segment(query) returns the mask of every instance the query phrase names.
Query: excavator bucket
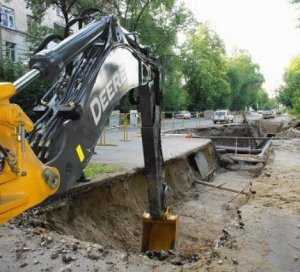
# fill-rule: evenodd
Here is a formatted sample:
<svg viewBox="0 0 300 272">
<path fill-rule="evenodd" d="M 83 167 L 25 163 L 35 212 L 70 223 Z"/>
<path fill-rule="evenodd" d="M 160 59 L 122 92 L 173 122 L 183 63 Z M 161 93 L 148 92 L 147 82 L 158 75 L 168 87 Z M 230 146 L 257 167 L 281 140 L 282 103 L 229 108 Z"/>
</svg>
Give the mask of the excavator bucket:
<svg viewBox="0 0 300 272">
<path fill-rule="evenodd" d="M 55 168 L 45 166 L 36 156 L 32 150 L 25 137 L 25 132 L 30 132 L 33 128 L 33 123 L 18 105 L 9 103 L 9 99 L 15 94 L 15 86 L 11 83 L 0 83 L 0 224 L 5 222 L 26 210 L 40 203 L 57 191 L 60 181 L 58 172 Z"/>
<path fill-rule="evenodd" d="M 168 250 L 175 249 L 177 237 L 178 229 L 178 216 L 171 214 L 167 211 L 165 215 L 160 219 L 152 219 L 149 213 L 144 213 L 143 218 L 143 225 L 142 248 L 142 252 L 145 252 L 149 250 L 152 251 Z"/>
</svg>

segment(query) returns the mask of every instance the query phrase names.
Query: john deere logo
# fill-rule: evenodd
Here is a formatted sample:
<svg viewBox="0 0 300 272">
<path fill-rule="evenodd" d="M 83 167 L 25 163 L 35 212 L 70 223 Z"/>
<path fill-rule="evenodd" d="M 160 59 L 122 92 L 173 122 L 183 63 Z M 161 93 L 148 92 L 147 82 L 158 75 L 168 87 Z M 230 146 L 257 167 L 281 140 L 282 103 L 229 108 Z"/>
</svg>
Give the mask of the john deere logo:
<svg viewBox="0 0 300 272">
<path fill-rule="evenodd" d="M 105 87 L 100 93 L 100 94 L 94 97 L 91 102 L 90 105 L 91 112 L 96 126 L 98 125 L 101 119 L 102 114 L 107 108 L 114 97 L 118 92 L 123 84 L 126 83 L 127 79 L 125 68 L 122 66 L 121 68 L 114 73 L 111 80 L 107 83 Z"/>
</svg>

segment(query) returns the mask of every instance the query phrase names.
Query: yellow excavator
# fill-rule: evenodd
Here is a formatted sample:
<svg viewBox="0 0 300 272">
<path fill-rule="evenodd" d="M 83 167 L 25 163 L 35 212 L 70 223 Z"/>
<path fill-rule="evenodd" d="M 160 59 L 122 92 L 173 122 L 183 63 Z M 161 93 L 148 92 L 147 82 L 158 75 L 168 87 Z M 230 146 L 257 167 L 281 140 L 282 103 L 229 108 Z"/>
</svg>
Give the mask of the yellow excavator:
<svg viewBox="0 0 300 272">
<path fill-rule="evenodd" d="M 0 224 L 10 220 L 28 209 L 36 206 L 52 196 L 65 194 L 74 188 L 91 158 L 98 140 L 112 111 L 118 104 L 121 98 L 131 90 L 135 91 L 142 118 L 142 136 L 146 177 L 148 182 L 149 211 L 143 215 L 144 232 L 142 250 L 174 248 L 178 217 L 169 213 L 166 204 L 166 187 L 161 146 L 160 115 L 160 71 L 157 59 L 151 55 L 150 49 L 139 44 L 137 34 L 129 32 L 120 26 L 115 16 L 106 16 L 98 20 L 92 19 L 76 33 L 60 41 L 52 49 L 46 49 L 52 38 L 47 37 L 40 47 L 38 52 L 32 56 L 29 63 L 30 71 L 13 83 L 0 83 Z M 52 83 L 50 88 L 46 90 L 40 104 L 35 109 L 40 117 L 34 124 L 18 105 L 10 103 L 10 99 L 40 77 Z M 77 20 L 82 25 L 82 17 Z"/>
</svg>

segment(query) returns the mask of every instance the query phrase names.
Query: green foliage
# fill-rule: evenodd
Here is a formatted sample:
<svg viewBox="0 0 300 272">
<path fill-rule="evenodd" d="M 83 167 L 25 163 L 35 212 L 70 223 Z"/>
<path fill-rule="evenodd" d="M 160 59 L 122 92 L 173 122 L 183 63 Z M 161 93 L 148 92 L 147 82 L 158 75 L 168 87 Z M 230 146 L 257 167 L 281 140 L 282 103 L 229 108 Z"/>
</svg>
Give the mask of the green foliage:
<svg viewBox="0 0 300 272">
<path fill-rule="evenodd" d="M 239 51 L 231 57 L 227 57 L 223 43 L 219 36 L 205 24 L 201 24 L 195 33 L 190 36 L 183 50 L 184 67 L 183 71 L 186 83 L 186 87 L 189 97 L 189 109 L 195 111 L 200 111 L 208 109 L 229 108 L 233 110 L 244 110 L 250 107 L 257 109 L 257 107 L 262 108 L 271 107 L 271 102 L 267 94 L 262 88 L 264 80 L 258 65 L 253 62 L 250 55 L 243 51 Z"/>
<path fill-rule="evenodd" d="M 119 6 L 115 5 L 114 8 L 115 12 L 118 16 L 122 25 L 130 31 L 138 31 L 141 43 L 151 47 L 152 52 L 160 57 L 162 65 L 163 80 L 162 84 L 163 90 L 163 106 L 164 110 L 171 111 L 179 110 L 187 106 L 186 92 L 183 90 L 181 82 L 182 76 L 182 66 L 178 59 L 180 58 L 174 55 L 174 49 L 176 46 L 178 32 L 192 27 L 194 22 L 190 12 L 182 5 L 178 5 L 175 0 L 159 1 L 158 0 L 150 1 L 133 0 L 131 1 L 118 1 Z M 121 108 L 125 108 L 124 102 L 127 107 L 134 108 L 128 104 L 129 100 L 125 98 L 121 104 Z"/>
<path fill-rule="evenodd" d="M 277 97 L 279 103 L 280 103 L 288 108 L 292 108 L 293 104 L 293 98 L 292 89 L 287 87 L 288 86 L 283 86 L 279 89 Z"/>
<path fill-rule="evenodd" d="M 187 108 L 187 104 L 188 100 L 186 91 L 183 87 L 182 81 L 183 77 L 181 56 L 173 54 L 174 55 L 165 55 L 161 57 L 162 73 L 162 86 L 163 94 L 162 105 L 164 111 L 179 111 Z"/>
<path fill-rule="evenodd" d="M 257 110 L 262 110 L 260 109 L 266 110 L 270 110 L 275 108 L 277 103 L 276 104 L 277 100 L 275 99 L 270 99 L 267 92 L 264 90 L 263 89 L 259 89 L 256 94 L 256 102 L 252 107 Z"/>
<path fill-rule="evenodd" d="M 32 22 L 30 31 L 26 37 L 26 39 L 29 45 L 29 48 L 30 52 L 34 51 L 40 44 L 44 39 L 44 38 L 50 34 L 54 34 L 55 30 L 41 24 L 37 22 Z"/>
<path fill-rule="evenodd" d="M 135 31 L 139 33 L 139 37 L 142 43 L 151 47 L 152 51 L 163 59 L 167 56 L 172 55 L 176 44 L 177 33 L 193 25 L 193 19 L 190 12 L 180 3 L 175 0 L 166 0 L 162 1 L 156 0 L 120 0 L 116 1 L 90 0 L 26 0 L 27 4 L 33 11 L 33 16 L 38 19 L 37 23 L 32 27 L 32 33 L 29 41 L 32 45 L 32 47 L 36 47 L 45 35 L 52 32 L 38 23 L 45 14 L 47 8 L 52 7 L 59 9 L 64 19 L 66 24 L 85 9 L 90 8 L 98 8 L 102 14 L 114 14 L 119 18 L 121 25 L 130 31 Z M 164 107 L 170 110 L 174 110 L 186 106 L 186 97 L 185 92 L 181 90 L 180 78 L 172 79 L 180 76 L 180 64 L 177 65 L 175 70 L 172 62 L 168 62 L 163 68 L 166 80 L 163 84 L 166 99 L 164 99 Z M 131 104 L 127 96 L 121 102 L 120 109 L 126 110 L 136 107 Z M 66 28 L 65 35 L 70 31 Z"/>
<path fill-rule="evenodd" d="M 289 108 L 292 108 L 299 116 L 300 112 L 300 55 L 299 55 L 294 58 L 291 61 L 285 73 L 284 78 L 284 85 L 280 88 L 277 99 L 282 104 Z"/>
<path fill-rule="evenodd" d="M 107 1 L 93 0 L 25 0 L 27 5 L 31 10 L 35 22 L 41 26 L 42 20 L 48 8 L 55 8 L 61 15 L 64 21 L 64 32 L 62 36 L 65 37 L 69 36 L 70 32 L 70 29 L 68 25 L 71 20 L 76 16 L 80 15 L 80 14 L 84 9 L 91 8 L 99 7 L 102 5 L 99 3 L 104 3 Z M 47 31 L 46 28 L 39 30 L 42 31 Z"/>
<path fill-rule="evenodd" d="M 101 174 L 114 173 L 121 170 L 121 167 L 116 165 L 110 164 L 104 164 L 94 163 L 90 163 L 84 170 L 85 177 L 90 179 L 94 178 L 98 175 Z"/>
<path fill-rule="evenodd" d="M 0 69 L 0 81 L 6 81 L 11 82 L 15 80 L 15 79 L 19 77 L 24 73 L 25 69 L 24 65 L 20 62 L 13 62 L 9 59 L 7 58 L 3 58 L 2 60 L 1 58 Z"/>
<path fill-rule="evenodd" d="M 262 85 L 264 81 L 264 78 L 259 69 L 259 66 L 252 61 L 251 56 L 247 53 L 243 51 L 238 51 L 233 57 L 229 58 L 228 63 L 228 70 L 227 74 L 231 88 L 231 110 L 243 110 L 247 107 L 251 107 L 256 109 L 258 104 L 262 103 L 260 100 L 265 100 L 263 103 L 266 103 L 267 98 L 267 94 L 262 90 Z"/>
<path fill-rule="evenodd" d="M 26 88 L 19 94 L 13 97 L 11 101 L 20 105 L 25 112 L 34 120 L 35 120 L 37 116 L 33 111 L 33 107 L 39 100 L 42 95 L 47 89 L 49 85 L 46 81 L 38 80 L 30 85 L 30 86 Z M 5 58 L 0 64 L 0 81 L 12 82 L 21 76 L 26 72 L 26 67 L 23 63 L 19 62 L 15 63 L 10 60 Z"/>
<path fill-rule="evenodd" d="M 285 72 L 284 79 L 284 85 L 279 88 L 277 98 L 278 102 L 280 103 L 289 109 L 292 114 L 296 115 L 299 119 L 300 115 L 300 54 L 292 59 L 288 67 Z M 296 5 L 294 6 L 299 7 L 300 1 L 300 0 L 290 0 L 290 3 Z"/>
<path fill-rule="evenodd" d="M 66 24 L 86 8 L 98 8 L 101 14 L 116 14 L 122 25 L 130 31 L 137 31 L 142 44 L 149 45 L 154 53 L 159 56 L 162 66 L 163 107 L 165 111 L 176 111 L 188 108 L 197 111 L 208 109 L 229 108 L 236 110 L 244 109 L 250 106 L 254 108 L 271 106 L 270 100 L 262 88 L 263 78 L 257 64 L 253 63 L 250 56 L 244 52 L 239 52 L 232 57 L 227 58 L 223 42 L 217 34 L 206 25 L 202 24 L 195 26 L 195 22 L 189 10 L 176 0 L 120 0 L 116 1 L 84 0 L 26 0 L 28 6 L 32 9 L 34 18 L 38 20 L 32 24 L 31 31 L 27 41 L 31 44 L 31 49 L 35 48 L 45 36 L 56 31 L 42 25 L 41 21 L 47 8 L 54 7 L 60 10 Z M 29 90 L 30 96 L 20 97 L 23 106 L 32 108 L 32 104 L 44 91 L 48 84 L 39 82 L 40 88 L 37 83 Z M 180 53 L 177 47 L 177 36 L 179 31 L 186 32 L 193 30 Z M 125 111 L 135 108 L 128 96 L 121 100 L 120 110 Z M 6 70 L 12 69 L 17 71 L 5 71 L 5 78 L 16 77 L 18 69 L 7 64 Z M 64 36 L 69 35 L 69 29 L 65 29 Z M 286 95 L 285 91 L 282 96 Z"/>
<path fill-rule="evenodd" d="M 189 37 L 187 42 L 183 50 L 183 71 L 186 83 L 186 87 L 189 97 L 189 106 L 190 110 L 201 111 L 207 109 L 227 108 L 230 103 L 230 86 L 227 79 L 227 71 L 225 49 L 222 41 L 217 34 L 206 25 L 199 25 L 199 26 L 195 33 Z"/>
</svg>

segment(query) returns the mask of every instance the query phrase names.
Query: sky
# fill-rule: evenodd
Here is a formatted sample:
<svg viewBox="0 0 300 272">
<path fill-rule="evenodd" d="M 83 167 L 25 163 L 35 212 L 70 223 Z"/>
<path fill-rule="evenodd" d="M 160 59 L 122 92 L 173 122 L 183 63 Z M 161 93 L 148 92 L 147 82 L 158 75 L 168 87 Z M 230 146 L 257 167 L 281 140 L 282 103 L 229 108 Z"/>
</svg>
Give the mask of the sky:
<svg viewBox="0 0 300 272">
<path fill-rule="evenodd" d="M 300 53 L 300 28 L 297 28 L 297 14 L 300 18 L 300 9 L 298 9 L 287 0 L 184 0 L 185 4 L 193 13 L 198 21 L 203 22 L 208 22 L 211 27 L 217 32 L 224 42 L 228 53 L 232 54 L 235 49 L 245 49 L 250 53 L 254 61 L 259 64 L 266 81 L 264 86 L 270 95 L 274 96 L 276 89 L 282 84 L 284 71 L 293 57 Z"/>
</svg>

